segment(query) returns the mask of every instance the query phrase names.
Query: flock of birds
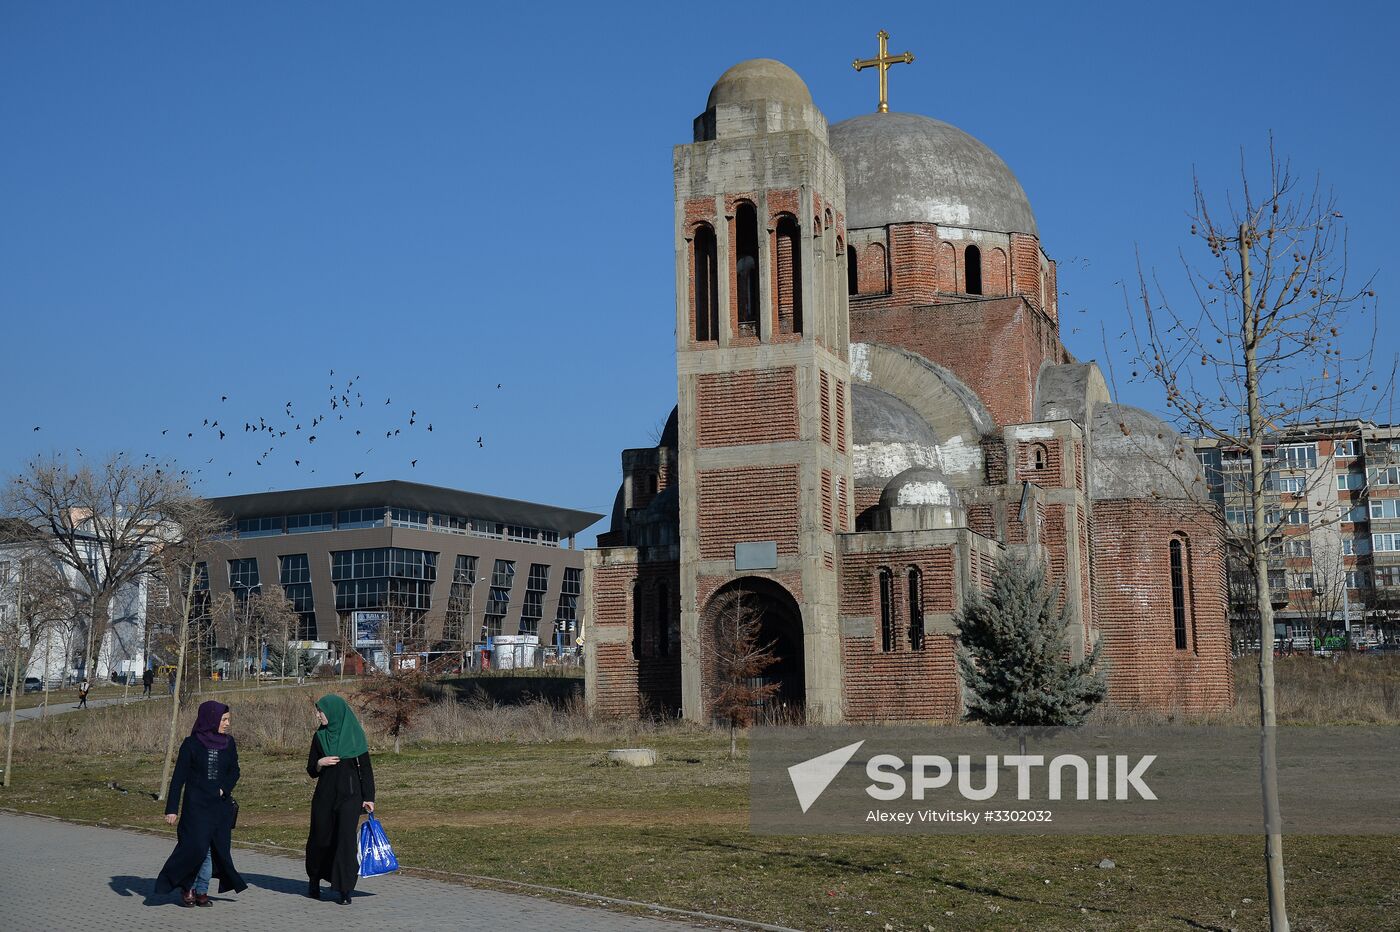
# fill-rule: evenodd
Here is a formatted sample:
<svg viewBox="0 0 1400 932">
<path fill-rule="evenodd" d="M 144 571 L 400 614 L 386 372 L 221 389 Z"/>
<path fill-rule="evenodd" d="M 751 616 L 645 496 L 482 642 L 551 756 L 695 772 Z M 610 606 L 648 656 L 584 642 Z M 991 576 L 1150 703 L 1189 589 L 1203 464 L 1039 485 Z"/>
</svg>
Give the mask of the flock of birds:
<svg viewBox="0 0 1400 932">
<path fill-rule="evenodd" d="M 290 457 L 293 468 L 306 468 L 310 474 L 316 473 L 311 453 L 318 441 L 343 433 L 345 439 L 375 437 L 377 443 L 393 443 L 418 431 L 427 434 L 435 433 L 434 424 L 410 406 L 406 420 L 401 413 L 370 427 L 370 411 L 393 408 L 393 397 L 385 397 L 381 406 L 376 400 L 368 401 L 359 385 L 362 376 L 356 375 L 340 386 L 334 381 L 328 383 L 325 403 L 306 412 L 289 399 L 278 414 L 270 416 L 266 414 L 229 417 L 227 411 L 230 395 L 222 392 L 218 400 L 220 414 L 203 418 L 200 426 L 185 431 L 187 442 L 201 439 L 247 447 L 236 441 L 256 439 L 258 451 L 251 461 L 254 469 L 262 467 L 282 451 Z M 221 458 L 212 455 L 201 467 L 178 469 L 179 476 L 192 480 Z M 171 463 L 147 452 L 143 458 L 156 464 L 156 471 L 175 470 Z M 349 468 L 354 480 L 360 480 L 369 470 L 367 464 L 356 464 L 366 468 Z M 477 448 L 485 449 L 484 435 L 477 435 L 474 440 Z M 420 458 L 408 459 L 408 468 L 416 469 Z M 374 453 L 375 444 L 363 449 L 364 457 Z M 169 437 L 172 427 L 160 429 L 161 437 Z M 236 469 L 225 469 L 225 478 L 233 478 Z M 378 429 L 384 429 L 383 440 L 376 439 Z M 82 448 L 73 448 L 79 457 L 83 456 Z M 40 433 L 42 426 L 33 426 L 32 432 Z M 330 369 L 329 378 L 335 379 L 335 369 Z M 481 404 L 475 403 L 471 410 L 480 410 Z"/>
</svg>

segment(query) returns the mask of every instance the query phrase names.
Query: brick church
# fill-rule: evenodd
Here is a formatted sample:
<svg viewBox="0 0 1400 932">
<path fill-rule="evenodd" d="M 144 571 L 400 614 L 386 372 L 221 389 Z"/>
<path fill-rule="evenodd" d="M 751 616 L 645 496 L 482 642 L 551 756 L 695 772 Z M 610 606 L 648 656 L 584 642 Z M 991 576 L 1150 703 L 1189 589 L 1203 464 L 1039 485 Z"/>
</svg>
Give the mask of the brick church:
<svg viewBox="0 0 1400 932">
<path fill-rule="evenodd" d="M 1122 707 L 1201 711 L 1232 702 L 1223 556 L 1196 455 L 1169 427 L 1143 410 L 1115 404 L 1097 365 L 1077 361 L 1060 341 L 1055 264 L 1043 249 L 1030 203 L 1009 167 L 983 143 L 951 125 L 917 114 L 876 112 L 829 126 L 799 75 L 778 61 L 752 59 L 723 73 L 694 124 L 694 141 L 674 148 L 677 404 L 656 446 L 622 451 L 623 478 L 609 528 L 586 558 L 586 697 L 598 714 L 711 716 L 715 620 L 740 605 L 760 618 L 761 638 L 778 658 L 764 676 L 779 685 L 771 704 L 810 722 L 957 719 L 962 709 L 953 614 L 968 591 L 989 585 L 998 555 L 1007 551 L 1044 562 L 1066 601 L 1077 656 L 1102 640 L 1112 702 Z"/>
</svg>

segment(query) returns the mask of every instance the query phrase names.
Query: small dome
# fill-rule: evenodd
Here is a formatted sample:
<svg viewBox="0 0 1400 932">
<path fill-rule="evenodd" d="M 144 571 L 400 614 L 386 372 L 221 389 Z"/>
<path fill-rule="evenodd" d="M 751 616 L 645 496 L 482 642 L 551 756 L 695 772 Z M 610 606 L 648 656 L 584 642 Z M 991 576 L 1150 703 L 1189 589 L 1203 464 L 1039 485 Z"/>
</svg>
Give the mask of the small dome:
<svg viewBox="0 0 1400 932">
<path fill-rule="evenodd" d="M 772 59 L 751 59 L 732 66 L 717 81 L 710 92 L 706 109 L 712 109 L 716 106 L 758 100 L 776 101 L 793 105 L 813 105 L 813 100 L 805 82 L 787 65 Z"/>
<path fill-rule="evenodd" d="M 882 487 L 889 479 L 913 466 L 940 467 L 939 438 L 933 428 L 907 403 L 895 396 L 866 384 L 856 382 L 851 386 L 853 439 L 852 460 L 853 477 L 859 485 Z"/>
<path fill-rule="evenodd" d="M 1008 233 L 1015 232 L 1039 235 L 1026 193 L 1007 165 L 985 144 L 950 124 L 915 114 L 874 113 L 843 121 L 830 128 L 830 144 L 844 165 L 847 200 L 847 226 L 851 229 L 882 227 L 890 223 L 927 222 L 947 226 Z"/>
<path fill-rule="evenodd" d="M 949 483 L 942 471 L 932 467 L 913 467 L 900 473 L 885 486 L 881 496 L 881 507 L 939 506 L 953 508 L 962 506 L 957 492 Z"/>
<path fill-rule="evenodd" d="M 1110 403 L 1095 405 L 1091 433 L 1091 459 L 1090 492 L 1093 500 L 1135 499 L 1205 500 L 1208 496 L 1200 464 L 1195 452 L 1172 427 L 1147 411 L 1134 407 Z"/>
</svg>

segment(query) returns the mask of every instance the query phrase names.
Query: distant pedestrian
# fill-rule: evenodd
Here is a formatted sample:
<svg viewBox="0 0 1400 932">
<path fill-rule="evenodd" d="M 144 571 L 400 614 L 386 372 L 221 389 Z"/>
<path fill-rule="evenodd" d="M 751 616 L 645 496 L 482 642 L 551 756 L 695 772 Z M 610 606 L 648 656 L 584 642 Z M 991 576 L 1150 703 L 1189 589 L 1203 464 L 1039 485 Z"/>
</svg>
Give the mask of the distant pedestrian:
<svg viewBox="0 0 1400 932">
<path fill-rule="evenodd" d="M 173 668 L 169 673 L 168 682 L 168 690 L 170 695 L 174 696 L 176 685 L 176 672 Z"/>
<path fill-rule="evenodd" d="M 88 694 L 90 690 L 90 683 L 85 679 L 79 683 L 79 703 L 77 708 L 84 709 L 88 707 L 87 704 Z"/>
<path fill-rule="evenodd" d="M 306 849 L 306 868 L 309 881 L 308 896 L 320 900 L 320 880 L 326 880 L 337 891 L 339 904 L 349 906 L 358 875 L 357 832 L 361 811 L 374 811 L 375 787 L 367 741 L 363 729 L 345 700 L 338 695 L 328 694 L 315 703 L 317 720 L 320 726 L 313 735 L 306 772 L 318 782 L 312 800 L 310 826 Z"/>
<path fill-rule="evenodd" d="M 143 698 L 150 698 L 155 675 L 153 670 L 148 667 L 142 674 L 143 692 Z"/>
<path fill-rule="evenodd" d="M 158 876 L 155 888 L 157 895 L 182 889 L 182 906 L 212 906 L 207 889 L 212 878 L 219 877 L 219 892 L 242 891 L 248 887 L 231 862 L 231 831 L 236 811 L 230 797 L 240 775 L 236 743 L 229 733 L 231 718 L 229 707 L 212 699 L 200 705 L 192 732 L 181 745 L 167 796 L 165 821 L 177 825 L 177 844 Z"/>
</svg>

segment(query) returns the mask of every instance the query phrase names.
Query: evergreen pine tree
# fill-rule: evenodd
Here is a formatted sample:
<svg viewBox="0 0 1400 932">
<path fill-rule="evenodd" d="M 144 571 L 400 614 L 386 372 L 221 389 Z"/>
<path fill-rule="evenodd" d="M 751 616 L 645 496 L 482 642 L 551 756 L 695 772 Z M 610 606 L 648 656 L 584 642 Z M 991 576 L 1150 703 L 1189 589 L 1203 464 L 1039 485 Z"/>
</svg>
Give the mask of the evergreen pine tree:
<svg viewBox="0 0 1400 932">
<path fill-rule="evenodd" d="M 991 592 L 973 591 L 954 619 L 960 634 L 958 664 L 969 693 L 966 718 L 994 726 L 1062 726 L 1079 724 L 1106 693 L 1105 671 L 1099 668 L 1101 643 L 1080 661 L 1071 662 L 1065 636 L 1069 620 L 1066 610 L 1058 605 L 1059 589 L 1047 583 L 1044 568 L 1003 554 Z"/>
</svg>

